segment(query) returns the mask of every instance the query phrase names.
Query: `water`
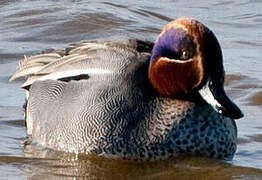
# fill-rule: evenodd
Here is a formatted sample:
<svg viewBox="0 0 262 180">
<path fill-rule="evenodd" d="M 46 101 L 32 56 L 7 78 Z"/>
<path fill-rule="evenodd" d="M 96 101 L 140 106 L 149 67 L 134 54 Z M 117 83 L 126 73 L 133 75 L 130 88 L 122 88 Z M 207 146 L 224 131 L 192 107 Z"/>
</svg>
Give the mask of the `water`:
<svg viewBox="0 0 262 180">
<path fill-rule="evenodd" d="M 0 5 L 0 179 L 114 179 L 124 178 L 129 179 L 139 178 L 143 179 L 169 179 L 262 179 L 262 87 L 262 63 L 261 59 L 262 53 L 261 49 L 262 45 L 262 1 L 258 0 L 204 1 L 183 0 L 133 1 L 89 1 L 73 0 L 69 1 L 11 0 L 1 0 Z M 82 156 L 76 157 L 72 154 L 50 151 L 27 142 L 23 116 L 24 92 L 19 88 L 21 82 L 8 83 L 8 79 L 15 70 L 19 60 L 23 58 L 24 54 L 28 56 L 49 48 L 62 48 L 70 43 L 86 39 L 101 38 L 110 36 L 123 35 L 150 40 L 154 40 L 162 27 L 169 21 L 180 16 L 187 16 L 200 20 L 214 31 L 222 46 L 224 57 L 224 63 L 227 74 L 226 88 L 229 94 L 245 113 L 245 117 L 237 121 L 239 136 L 238 149 L 232 162 L 222 162 L 200 158 L 180 157 L 182 158 L 155 162 L 137 162 Z"/>
</svg>

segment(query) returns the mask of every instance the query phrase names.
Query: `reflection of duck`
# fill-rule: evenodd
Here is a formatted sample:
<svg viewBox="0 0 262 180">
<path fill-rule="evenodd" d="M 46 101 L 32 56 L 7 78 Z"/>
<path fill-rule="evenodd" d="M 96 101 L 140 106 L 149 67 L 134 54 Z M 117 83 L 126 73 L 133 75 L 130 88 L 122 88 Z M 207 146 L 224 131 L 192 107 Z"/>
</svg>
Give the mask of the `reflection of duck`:
<svg viewBox="0 0 262 180">
<path fill-rule="evenodd" d="M 240 110 L 226 95 L 223 88 L 224 74 L 221 50 L 217 40 L 212 32 L 201 23 L 188 18 L 181 18 L 168 23 L 160 34 L 154 46 L 150 43 L 132 39 L 115 41 L 88 41 L 75 44 L 64 50 L 50 52 L 26 58 L 19 65 L 19 70 L 12 76 L 10 80 L 26 76 L 26 80 L 22 87 L 27 90 L 28 99 L 26 109 L 27 132 L 38 142 L 50 148 L 71 152 L 103 155 L 129 158 L 150 159 L 166 158 L 184 152 L 222 159 L 231 159 L 236 149 L 237 128 L 233 119 L 239 118 L 243 116 Z"/>
</svg>

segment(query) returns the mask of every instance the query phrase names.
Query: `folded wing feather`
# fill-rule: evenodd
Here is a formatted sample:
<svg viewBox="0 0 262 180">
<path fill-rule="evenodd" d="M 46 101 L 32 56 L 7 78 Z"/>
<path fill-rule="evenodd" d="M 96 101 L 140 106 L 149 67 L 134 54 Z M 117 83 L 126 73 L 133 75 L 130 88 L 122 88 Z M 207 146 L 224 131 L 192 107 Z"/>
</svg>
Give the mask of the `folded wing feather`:
<svg viewBox="0 0 262 180">
<path fill-rule="evenodd" d="M 31 84 L 38 80 L 45 80 L 49 79 L 54 80 L 68 80 L 73 79 L 77 76 L 81 79 L 85 79 L 92 75 L 101 75 L 109 74 L 115 71 L 119 66 L 117 61 L 112 62 L 110 59 L 114 59 L 114 52 L 118 59 L 118 60 L 125 59 L 125 52 L 151 52 L 152 46 L 153 48 L 153 43 L 141 41 L 134 39 L 124 39 L 126 40 L 108 41 L 83 41 L 75 44 L 71 44 L 68 48 L 57 50 L 53 50 L 42 54 L 36 55 L 30 57 L 26 57 L 19 63 L 18 70 L 14 74 L 9 80 L 12 81 L 19 78 L 25 78 L 25 81 L 22 87 L 25 88 L 29 87 Z M 123 54 L 123 49 L 125 49 Z"/>
<path fill-rule="evenodd" d="M 101 49 L 107 46 L 103 44 L 93 43 L 84 42 L 86 43 L 80 43 L 65 49 L 65 53 L 62 57 L 61 50 L 42 54 L 29 57 L 25 56 L 24 60 L 19 62 L 18 69 L 9 80 L 10 81 L 20 78 L 25 78 L 25 83 L 21 86 L 24 88 L 29 86 L 33 83 L 38 80 L 44 80 L 49 79 L 54 80 L 63 79 L 85 74 L 101 74 L 110 73 L 110 71 L 97 68 L 83 66 L 83 61 L 88 61 L 95 58 L 92 54 L 92 50 L 96 50 Z"/>
</svg>

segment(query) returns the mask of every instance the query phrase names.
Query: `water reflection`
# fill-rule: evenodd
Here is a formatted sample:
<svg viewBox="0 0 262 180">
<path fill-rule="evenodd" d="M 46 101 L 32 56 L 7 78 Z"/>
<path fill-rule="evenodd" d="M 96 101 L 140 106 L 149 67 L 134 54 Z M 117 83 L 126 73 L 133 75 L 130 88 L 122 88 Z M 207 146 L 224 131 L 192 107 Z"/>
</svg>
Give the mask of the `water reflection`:
<svg viewBox="0 0 262 180">
<path fill-rule="evenodd" d="M 148 179 L 164 179 L 168 178 L 189 179 L 204 179 L 208 177 L 212 177 L 212 179 L 228 179 L 249 178 L 258 176 L 262 176 L 262 170 L 233 166 L 228 163 L 197 157 L 181 157 L 164 161 L 149 162 L 133 161 L 114 159 L 108 159 L 100 157 L 88 157 L 84 155 L 65 154 L 60 152 L 56 152 L 49 150 L 40 149 L 36 150 L 34 146 L 29 145 L 25 147 L 25 155 L 30 161 L 26 167 L 30 172 L 34 172 L 31 177 L 32 179 L 47 176 L 52 179 L 55 179 L 59 177 L 83 177 L 93 179 L 99 178 L 100 179 L 133 179 L 137 178 Z M 39 157 L 41 159 L 32 159 L 35 157 Z M 35 160 L 36 164 L 33 164 Z M 26 158 L 22 160 L 25 161 Z"/>
</svg>

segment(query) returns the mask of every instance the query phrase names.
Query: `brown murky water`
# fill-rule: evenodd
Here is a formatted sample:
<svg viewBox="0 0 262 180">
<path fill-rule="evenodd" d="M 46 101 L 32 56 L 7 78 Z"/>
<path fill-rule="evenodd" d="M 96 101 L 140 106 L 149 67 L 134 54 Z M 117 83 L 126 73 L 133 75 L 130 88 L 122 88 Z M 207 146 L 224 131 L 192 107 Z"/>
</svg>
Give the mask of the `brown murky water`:
<svg viewBox="0 0 262 180">
<path fill-rule="evenodd" d="M 262 67 L 262 10 L 262 1 L 258 0 L 206 1 L 163 0 L 153 1 L 117 1 L 112 2 L 104 0 L 90 1 L 73 0 L 69 1 L 11 0 L 1 0 L 0 5 L 0 179 L 132 179 L 262 179 Z M 211 28 L 217 36 L 223 49 L 225 66 L 227 77 L 226 87 L 230 95 L 245 113 L 245 117 L 237 121 L 239 132 L 238 150 L 232 162 L 222 162 L 200 158 L 182 157 L 178 159 L 171 159 L 166 161 L 148 162 L 139 162 L 107 159 L 103 158 L 80 156 L 47 150 L 34 144 L 27 143 L 23 117 L 24 92 L 19 89 L 21 82 L 8 83 L 8 79 L 15 70 L 18 62 L 23 56 L 38 53 L 45 49 L 63 47 L 70 43 L 85 39 L 101 38 L 111 36 L 128 36 L 150 40 L 154 40 L 161 28 L 170 20 L 182 16 L 188 16 L 199 20 Z"/>
</svg>

